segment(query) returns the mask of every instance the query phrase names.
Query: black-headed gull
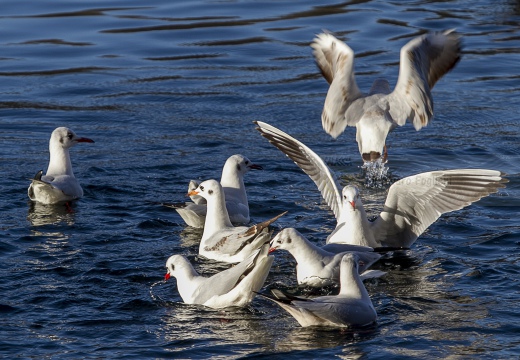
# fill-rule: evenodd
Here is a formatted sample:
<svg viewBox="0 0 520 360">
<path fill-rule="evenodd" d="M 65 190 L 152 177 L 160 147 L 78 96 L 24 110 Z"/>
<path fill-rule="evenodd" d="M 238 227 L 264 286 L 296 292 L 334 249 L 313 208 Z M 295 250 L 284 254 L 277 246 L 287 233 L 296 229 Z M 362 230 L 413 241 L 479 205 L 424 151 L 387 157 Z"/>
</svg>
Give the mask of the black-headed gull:
<svg viewBox="0 0 520 360">
<path fill-rule="evenodd" d="M 205 198 L 207 202 L 207 213 L 202 238 L 199 247 L 199 254 L 207 258 L 223 262 L 236 263 L 242 261 L 259 248 L 270 241 L 272 233 L 269 229 L 269 225 L 285 214 L 285 212 L 267 221 L 249 227 L 241 226 L 236 227 L 232 225 L 226 208 L 225 195 L 221 185 L 215 180 L 211 179 L 203 182 L 198 186 L 196 190 L 188 193 L 188 195 L 199 195 Z"/>
<path fill-rule="evenodd" d="M 359 256 L 353 253 L 348 253 L 342 256 L 340 268 L 340 291 L 338 295 L 333 295 L 317 297 L 312 299 L 293 296 L 283 293 L 279 290 L 271 290 L 273 296 L 265 294 L 259 293 L 260 295 L 269 299 L 276 303 L 294 317 L 302 327 L 317 326 L 354 327 L 366 326 L 374 324 L 377 319 L 377 314 L 367 291 L 363 284 L 358 272 L 358 268 Z"/>
<path fill-rule="evenodd" d="M 185 303 L 202 305 L 217 309 L 231 307 L 243 307 L 248 305 L 263 285 L 267 277 L 274 258 L 273 256 L 268 256 L 268 245 L 265 245 L 238 264 L 228 269 L 209 277 L 204 277 L 198 274 L 189 261 L 181 255 L 174 255 L 169 258 L 166 263 L 167 272 L 164 279 L 167 280 L 172 276 L 176 277 L 178 290 L 181 297 Z"/>
<path fill-rule="evenodd" d="M 404 178 L 394 183 L 389 189 L 383 210 L 374 221 L 369 221 L 365 212 L 358 188 L 352 185 L 345 186 L 341 192 L 336 177 L 322 159 L 308 147 L 291 136 L 273 126 L 257 121 L 257 130 L 275 146 L 296 163 L 316 184 L 324 199 L 335 215 L 337 222 L 336 228 L 328 238 L 326 243 L 343 243 L 374 247 L 410 247 L 421 234 L 444 213 L 461 209 L 505 186 L 506 180 L 500 171 L 483 169 L 461 169 L 432 171 Z"/>
<path fill-rule="evenodd" d="M 58 127 L 52 132 L 49 143 L 50 160 L 46 174 L 43 176 L 43 171 L 39 171 L 34 178 L 28 189 L 28 196 L 33 201 L 37 201 L 44 204 L 52 204 L 74 200 L 83 196 L 83 191 L 73 172 L 70 158 L 69 149 L 78 143 L 95 143 L 91 139 L 77 136 L 72 130 L 65 127 Z"/>
<path fill-rule="evenodd" d="M 246 157 L 237 153 L 228 158 L 224 165 L 220 183 L 223 187 L 226 198 L 226 207 L 228 211 L 231 222 L 235 225 L 245 225 L 250 221 L 248 200 L 243 178 L 246 173 L 253 169 L 262 170 L 261 166 L 253 163 Z M 195 200 L 191 197 L 193 202 L 170 204 L 163 204 L 167 206 L 175 208 L 187 225 L 197 228 L 203 228 L 206 214 L 206 206 L 205 201 L 201 201 L 195 196 Z M 198 184 L 195 180 L 191 180 L 189 186 L 190 190 L 194 190 Z"/>
<path fill-rule="evenodd" d="M 335 139 L 349 126 L 356 126 L 356 139 L 363 161 L 374 161 L 380 158 L 384 148 L 386 157 L 386 138 L 389 132 L 397 126 L 402 126 L 409 120 L 418 131 L 433 119 L 433 101 L 431 90 L 437 81 L 457 64 L 461 56 L 461 37 L 451 29 L 440 32 L 434 32 L 415 38 L 402 47 L 400 54 L 399 78 L 394 89 L 391 93 L 388 81 L 384 79 L 377 79 L 368 94 L 362 93 L 356 83 L 354 72 L 354 52 L 350 47 L 330 34 L 326 33 L 319 34 L 311 45 L 316 62 L 322 74 L 330 85 L 325 101 L 322 116 L 322 125 L 325 131 Z"/>
<path fill-rule="evenodd" d="M 380 259 L 381 255 L 374 252 L 372 248 L 368 247 L 345 244 L 336 244 L 335 249 L 329 248 L 333 251 L 327 251 L 327 245 L 324 247 L 319 247 L 313 244 L 294 228 L 285 228 L 278 233 L 271 241 L 270 253 L 280 249 L 288 251 L 295 259 L 297 263 L 296 267 L 297 279 L 298 284 L 316 287 L 320 287 L 339 283 L 340 279 L 340 265 L 343 257 L 348 251 L 357 254 L 360 260 L 358 269 L 362 279 L 377 277 L 384 275 L 384 272 L 376 271 L 366 271 L 371 265 Z"/>
</svg>

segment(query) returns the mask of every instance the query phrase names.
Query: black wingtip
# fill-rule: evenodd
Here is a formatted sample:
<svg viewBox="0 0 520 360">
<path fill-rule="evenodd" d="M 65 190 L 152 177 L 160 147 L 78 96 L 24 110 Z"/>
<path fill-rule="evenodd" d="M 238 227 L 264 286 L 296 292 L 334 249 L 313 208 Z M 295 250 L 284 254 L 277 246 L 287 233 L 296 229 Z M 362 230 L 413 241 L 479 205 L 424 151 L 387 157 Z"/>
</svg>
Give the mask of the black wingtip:
<svg viewBox="0 0 520 360">
<path fill-rule="evenodd" d="M 33 179 L 34 180 L 41 181 L 41 180 L 43 174 L 43 170 L 41 170 L 37 172 Z"/>
</svg>

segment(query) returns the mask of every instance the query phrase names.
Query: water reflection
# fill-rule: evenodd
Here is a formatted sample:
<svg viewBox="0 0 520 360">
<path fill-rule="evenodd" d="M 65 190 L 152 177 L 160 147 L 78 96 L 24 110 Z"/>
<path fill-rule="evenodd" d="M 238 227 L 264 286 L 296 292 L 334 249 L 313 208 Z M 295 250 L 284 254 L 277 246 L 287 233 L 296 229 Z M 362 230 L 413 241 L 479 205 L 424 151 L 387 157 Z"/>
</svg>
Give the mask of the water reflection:
<svg viewBox="0 0 520 360">
<path fill-rule="evenodd" d="M 240 344 L 240 346 L 258 344 L 271 347 L 272 343 L 271 332 L 273 331 L 272 322 L 264 320 L 259 312 L 252 308 L 233 308 L 217 311 L 200 306 L 188 305 L 180 303 L 171 303 L 161 319 L 162 323 L 158 330 L 158 336 L 173 344 L 176 352 L 190 351 L 192 356 L 198 342 L 201 348 L 228 346 L 232 344 Z"/>
<path fill-rule="evenodd" d="M 75 212 L 74 210 L 75 204 L 59 204 L 47 205 L 36 202 L 30 202 L 27 219 L 31 224 L 33 226 L 39 226 L 62 223 L 69 225 L 73 225 L 75 221 Z"/>
<path fill-rule="evenodd" d="M 361 331 L 353 331 L 345 329 L 329 328 L 311 327 L 303 328 L 298 326 L 288 331 L 284 336 L 276 340 L 275 346 L 277 351 L 296 351 L 317 349 L 343 347 L 341 358 L 348 359 L 359 359 L 367 354 L 360 349 L 353 346 L 357 343 L 370 340 L 378 335 L 377 326 Z"/>
<path fill-rule="evenodd" d="M 184 230 L 180 233 L 180 243 L 182 247 L 187 248 L 192 248 L 197 250 L 198 253 L 198 248 L 202 237 L 203 229 L 195 228 L 188 226 L 186 226 Z"/>
</svg>

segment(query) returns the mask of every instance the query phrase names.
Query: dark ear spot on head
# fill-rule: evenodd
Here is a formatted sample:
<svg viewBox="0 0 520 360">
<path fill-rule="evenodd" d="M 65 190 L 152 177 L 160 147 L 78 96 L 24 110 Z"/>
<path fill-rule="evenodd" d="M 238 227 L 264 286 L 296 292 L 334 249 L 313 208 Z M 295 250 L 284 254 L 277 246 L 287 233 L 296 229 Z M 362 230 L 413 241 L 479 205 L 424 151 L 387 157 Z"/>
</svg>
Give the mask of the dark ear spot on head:
<svg viewBox="0 0 520 360">
<path fill-rule="evenodd" d="M 237 164 L 237 170 L 240 171 L 241 171 L 241 168 L 239 164 Z"/>
<path fill-rule="evenodd" d="M 292 239 L 291 241 L 291 238 L 288 238 L 287 241 L 287 243 L 291 243 Z"/>
<path fill-rule="evenodd" d="M 213 194 L 213 190 L 209 190 L 208 193 L 209 194 L 211 194 L 209 195 Z"/>
<path fill-rule="evenodd" d="M 64 138 L 62 137 L 60 137 L 59 141 L 62 145 L 64 142 Z"/>
</svg>

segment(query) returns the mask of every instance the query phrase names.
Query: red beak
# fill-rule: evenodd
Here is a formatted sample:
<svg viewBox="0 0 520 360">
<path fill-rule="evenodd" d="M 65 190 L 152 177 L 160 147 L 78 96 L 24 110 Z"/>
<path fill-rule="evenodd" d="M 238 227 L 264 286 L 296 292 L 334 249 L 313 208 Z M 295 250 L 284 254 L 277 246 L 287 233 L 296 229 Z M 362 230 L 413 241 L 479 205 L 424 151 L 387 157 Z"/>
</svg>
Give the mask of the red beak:
<svg viewBox="0 0 520 360">
<path fill-rule="evenodd" d="M 165 282 L 166 281 L 170 279 L 170 277 L 171 277 L 169 273 L 166 273 L 164 277 Z"/>
<path fill-rule="evenodd" d="M 354 210 L 355 208 L 355 202 L 353 201 L 348 202 L 350 203 L 353 208 Z"/>
<path fill-rule="evenodd" d="M 269 254 L 277 250 L 275 247 L 271 247 L 268 252 Z"/>
<path fill-rule="evenodd" d="M 258 170 L 263 170 L 263 167 L 259 165 L 255 164 L 253 164 L 249 165 L 250 170 L 251 169 Z"/>
<path fill-rule="evenodd" d="M 76 141 L 79 142 L 94 143 L 94 140 L 88 138 L 80 137 L 82 138 L 77 138 Z"/>
</svg>

